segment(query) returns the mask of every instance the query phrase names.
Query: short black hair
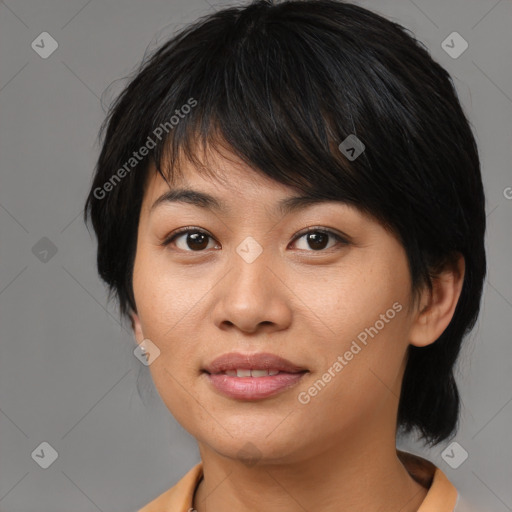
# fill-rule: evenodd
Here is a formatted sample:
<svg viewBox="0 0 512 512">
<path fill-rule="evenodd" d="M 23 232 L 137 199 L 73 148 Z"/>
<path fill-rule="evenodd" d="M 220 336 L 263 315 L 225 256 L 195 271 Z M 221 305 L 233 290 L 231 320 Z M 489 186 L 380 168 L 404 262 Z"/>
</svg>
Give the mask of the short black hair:
<svg viewBox="0 0 512 512">
<path fill-rule="evenodd" d="M 485 203 L 477 145 L 448 72 L 431 58 L 427 49 L 404 27 L 360 6 L 333 0 L 257 0 L 248 5 L 225 8 L 203 17 L 181 31 L 146 58 L 112 106 L 100 130 L 102 147 L 83 215 L 86 223 L 89 215 L 98 240 L 97 265 L 99 274 L 119 301 L 121 318 L 137 311 L 131 284 L 140 210 L 151 161 L 165 180 L 179 172 L 180 154 L 197 164 L 197 148 L 226 146 L 256 171 L 311 196 L 346 202 L 369 214 L 398 237 L 407 254 L 413 292 L 432 285 L 431 279 L 440 268 L 461 254 L 465 260 L 465 273 L 461 295 L 449 326 L 433 344 L 422 348 L 409 346 L 398 411 L 398 426 L 406 433 L 417 427 L 422 439 L 433 445 L 449 437 L 458 428 L 459 396 L 453 370 L 463 339 L 476 323 L 486 270 L 485 242 Z M 366 148 L 356 159 L 338 146 L 350 135 L 357 137 Z M 144 146 L 146 158 L 133 153 Z M 207 168 L 198 166 L 207 175 Z"/>
</svg>

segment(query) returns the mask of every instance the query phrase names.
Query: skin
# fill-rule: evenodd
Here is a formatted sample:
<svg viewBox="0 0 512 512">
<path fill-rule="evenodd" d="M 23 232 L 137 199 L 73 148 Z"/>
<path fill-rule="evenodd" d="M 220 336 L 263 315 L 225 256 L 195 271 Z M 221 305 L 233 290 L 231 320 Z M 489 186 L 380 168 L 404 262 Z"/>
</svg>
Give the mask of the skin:
<svg viewBox="0 0 512 512">
<path fill-rule="evenodd" d="M 207 192 L 227 204 L 229 211 L 219 212 L 184 203 L 165 203 L 150 211 L 154 201 L 170 188 L 157 172 L 150 172 L 141 210 L 132 286 L 138 313 L 132 315 L 136 342 L 149 338 L 162 352 L 149 367 L 160 396 L 177 421 L 197 439 L 205 473 L 193 500 L 197 512 L 226 510 L 253 511 L 261 507 L 263 496 L 266 512 L 301 511 L 416 511 L 428 492 L 410 476 L 397 457 L 395 440 L 398 400 L 408 345 L 425 346 L 435 341 L 451 320 L 462 286 L 465 265 L 462 256 L 455 267 L 445 269 L 435 280 L 432 294 L 425 289 L 417 303 L 413 304 L 406 252 L 397 239 L 374 219 L 340 202 L 322 202 L 281 217 L 274 209 L 277 201 L 300 193 L 259 174 L 232 155 L 210 154 L 208 164 L 219 180 L 200 175 L 190 162 L 182 162 L 183 179 L 173 184 Z M 251 402 L 226 398 L 212 387 L 200 369 L 219 355 L 233 351 L 245 353 L 272 352 L 310 370 L 298 385 L 268 399 Z M 307 405 L 298 402 L 299 391 L 306 391 L 343 355 L 360 332 L 373 325 L 396 301 L 404 307 Z M 331 236 L 320 251 L 304 236 L 294 240 L 298 232 L 313 225 L 349 236 L 349 244 L 339 243 Z M 210 234 L 199 251 L 184 233 L 167 247 L 160 245 L 174 230 L 191 225 Z M 235 250 L 248 235 L 254 238 L 264 250 L 254 262 L 248 264 Z"/>
</svg>

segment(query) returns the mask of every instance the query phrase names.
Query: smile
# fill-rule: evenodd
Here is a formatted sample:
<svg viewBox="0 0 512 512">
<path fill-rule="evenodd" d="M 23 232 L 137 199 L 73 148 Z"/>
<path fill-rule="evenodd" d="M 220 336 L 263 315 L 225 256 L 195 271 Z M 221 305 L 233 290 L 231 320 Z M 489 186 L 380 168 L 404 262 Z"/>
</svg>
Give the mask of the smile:
<svg viewBox="0 0 512 512">
<path fill-rule="evenodd" d="M 221 355 L 205 366 L 202 370 L 212 388 L 217 392 L 230 398 L 241 400 L 258 400 L 274 396 L 296 385 L 308 371 L 303 367 L 277 355 L 269 353 L 260 353 L 244 354 L 235 352 Z"/>
</svg>

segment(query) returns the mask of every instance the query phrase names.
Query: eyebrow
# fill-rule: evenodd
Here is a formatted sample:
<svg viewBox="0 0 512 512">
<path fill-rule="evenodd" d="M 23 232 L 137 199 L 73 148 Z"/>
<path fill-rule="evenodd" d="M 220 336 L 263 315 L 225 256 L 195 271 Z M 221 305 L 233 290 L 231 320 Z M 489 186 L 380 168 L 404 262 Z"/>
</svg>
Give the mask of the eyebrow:
<svg viewBox="0 0 512 512">
<path fill-rule="evenodd" d="M 228 212 L 230 210 L 224 202 L 207 193 L 187 188 L 179 188 L 168 191 L 157 199 L 151 207 L 149 212 L 152 212 L 159 206 L 163 204 L 176 203 L 183 203 L 188 204 L 202 208 L 213 210 L 222 213 Z M 283 199 L 277 203 L 276 210 L 282 215 L 286 215 L 305 207 L 334 200 L 309 196 L 294 196 Z"/>
</svg>

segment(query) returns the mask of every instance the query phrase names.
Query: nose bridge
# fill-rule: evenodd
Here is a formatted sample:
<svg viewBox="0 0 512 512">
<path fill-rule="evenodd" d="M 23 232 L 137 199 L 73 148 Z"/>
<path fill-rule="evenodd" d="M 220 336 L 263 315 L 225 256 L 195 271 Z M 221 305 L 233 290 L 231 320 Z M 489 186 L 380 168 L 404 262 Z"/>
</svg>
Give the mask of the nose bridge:
<svg viewBox="0 0 512 512">
<path fill-rule="evenodd" d="M 231 283 L 231 289 L 241 297 L 250 296 L 256 299 L 264 300 L 266 294 L 269 290 L 268 285 L 268 281 L 273 275 L 269 268 L 272 260 L 269 247 L 265 249 L 255 238 L 248 236 L 235 248 L 235 253 L 229 262 L 232 270 Z"/>
<path fill-rule="evenodd" d="M 219 327 L 224 323 L 232 324 L 243 330 L 252 332 L 257 329 L 260 324 L 268 325 L 270 323 L 276 327 L 282 328 L 290 319 L 289 305 L 286 297 L 275 276 L 275 271 L 271 270 L 274 259 L 269 250 L 265 250 L 253 237 L 246 237 L 236 248 L 229 261 L 230 270 L 218 292 L 216 303 L 213 309 L 214 321 Z"/>
</svg>

